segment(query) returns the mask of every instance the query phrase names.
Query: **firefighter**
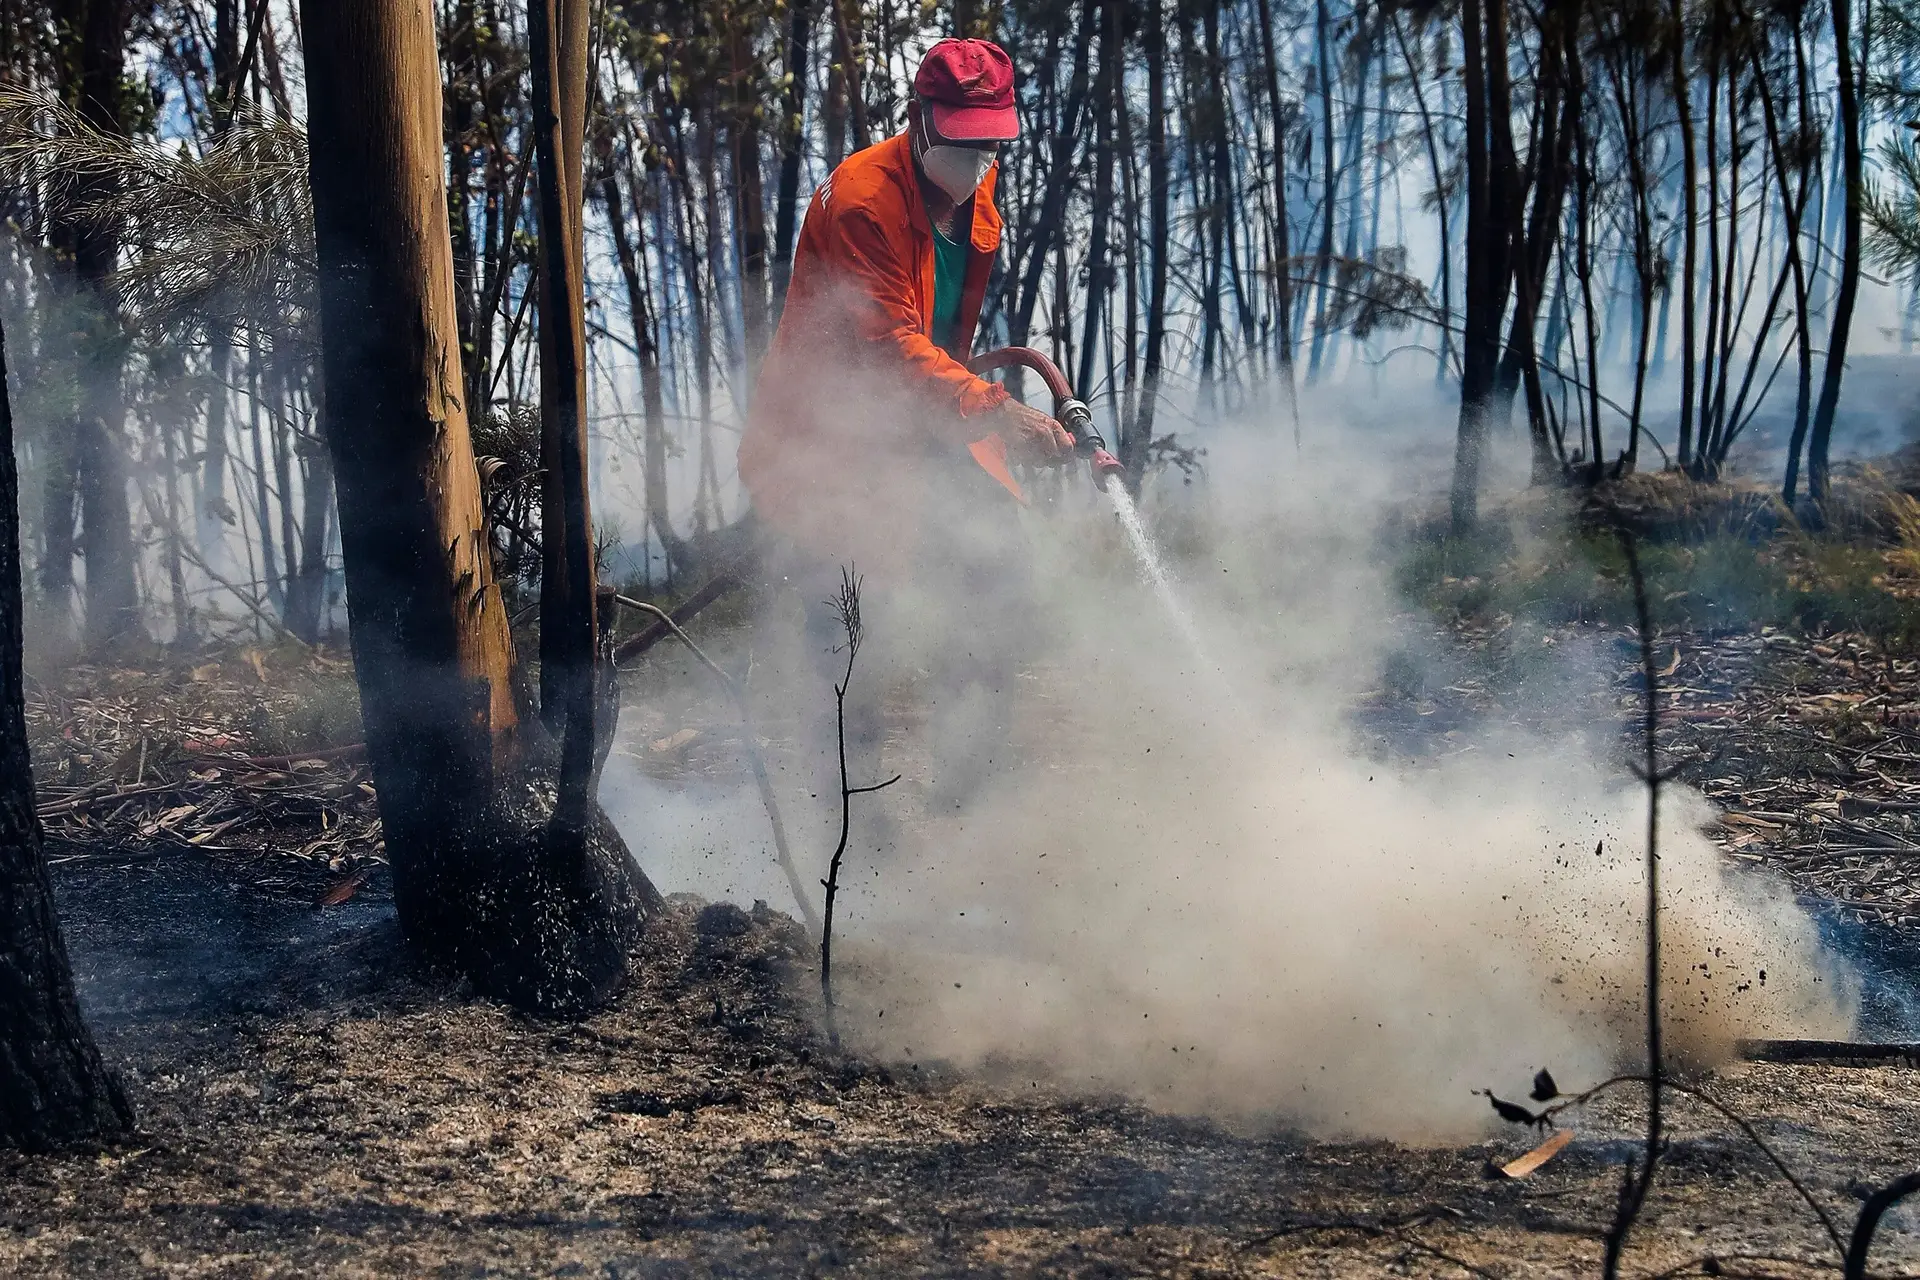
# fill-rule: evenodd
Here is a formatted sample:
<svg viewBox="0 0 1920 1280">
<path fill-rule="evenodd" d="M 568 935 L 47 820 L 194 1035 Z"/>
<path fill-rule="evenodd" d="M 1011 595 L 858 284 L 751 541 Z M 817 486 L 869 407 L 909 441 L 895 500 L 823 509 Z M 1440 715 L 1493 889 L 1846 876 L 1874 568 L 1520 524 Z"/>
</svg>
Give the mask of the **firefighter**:
<svg viewBox="0 0 1920 1280">
<path fill-rule="evenodd" d="M 940 637 L 934 657 L 935 700 L 983 723 L 960 732 L 955 769 L 983 764 L 1004 737 L 1014 635 L 1023 623 L 1025 566 L 1013 512 L 1019 492 L 1008 463 L 1049 464 L 1070 458 L 1074 441 L 1059 422 L 966 369 L 1003 226 L 993 200 L 999 145 L 1018 136 L 1012 64 L 1000 46 L 983 40 L 945 39 L 930 48 L 917 73 L 904 131 L 845 159 L 813 195 L 798 242 L 784 312 L 762 368 L 739 451 L 739 475 L 771 544 L 767 555 L 774 574 L 802 597 L 810 645 L 829 672 L 839 621 L 828 605 L 842 565 L 856 565 L 873 591 L 890 594 L 910 580 L 924 599 L 969 599 L 969 616 L 954 623 L 967 634 Z M 869 705 L 850 715 L 856 757 L 877 760 L 879 675 L 868 675 Z"/>
</svg>

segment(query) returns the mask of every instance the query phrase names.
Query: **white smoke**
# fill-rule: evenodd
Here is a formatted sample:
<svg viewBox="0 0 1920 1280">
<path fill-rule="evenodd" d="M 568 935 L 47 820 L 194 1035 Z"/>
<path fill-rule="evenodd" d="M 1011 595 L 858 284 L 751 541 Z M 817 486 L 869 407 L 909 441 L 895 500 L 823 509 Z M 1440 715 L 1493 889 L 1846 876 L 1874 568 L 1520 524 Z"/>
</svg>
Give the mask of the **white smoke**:
<svg viewBox="0 0 1920 1280">
<path fill-rule="evenodd" d="M 973 741 L 999 761 L 983 789 L 957 802 L 947 796 L 914 706 L 940 703 L 933 646 L 992 642 L 965 632 L 969 617 L 998 617 L 934 577 L 887 587 L 856 676 L 888 693 L 896 730 L 879 767 L 908 774 L 896 789 L 857 802 L 836 936 L 844 1027 L 860 1050 L 891 1060 L 940 1059 L 1238 1121 L 1410 1139 L 1473 1133 L 1491 1117 L 1473 1088 L 1521 1086 L 1542 1065 L 1565 1083 L 1596 1079 L 1640 1055 L 1645 789 L 1590 739 L 1550 741 L 1509 730 L 1434 762 L 1364 748 L 1346 713 L 1398 639 L 1401 613 L 1374 530 L 1402 487 L 1392 468 L 1326 448 L 1336 424 L 1316 420 L 1304 454 L 1271 429 L 1212 436 L 1207 482 L 1181 503 L 1148 497 L 1174 555 L 1176 589 L 1197 614 L 1208 656 L 1195 657 L 1132 567 L 1111 510 L 1077 482 L 1050 511 L 1025 513 L 1039 568 L 1033 600 L 1048 622 L 1040 649 L 1022 654 L 1011 748 Z M 1849 986 L 1781 885 L 1729 873 L 1700 828 L 1710 813 L 1691 793 L 1669 787 L 1662 831 L 1666 1009 L 1672 1051 L 1698 1063 L 1722 1061 L 1742 1035 L 1844 1035 L 1851 1019 Z M 818 769 L 793 795 L 803 878 L 820 874 L 837 825 L 837 789 L 821 742 Z M 795 663 L 783 695 L 831 712 L 831 690 Z M 649 866 L 673 860 L 645 825 L 630 836 Z M 1597 673 L 1571 668 L 1563 692 L 1580 690 Z"/>
</svg>

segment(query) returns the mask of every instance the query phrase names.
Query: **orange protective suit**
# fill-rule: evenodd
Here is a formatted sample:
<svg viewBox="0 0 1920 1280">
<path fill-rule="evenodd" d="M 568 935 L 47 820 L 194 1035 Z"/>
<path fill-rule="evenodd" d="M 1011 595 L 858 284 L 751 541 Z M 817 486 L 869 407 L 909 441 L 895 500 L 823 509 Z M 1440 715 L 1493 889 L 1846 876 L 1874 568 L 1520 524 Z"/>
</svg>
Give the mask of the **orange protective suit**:
<svg viewBox="0 0 1920 1280">
<path fill-rule="evenodd" d="M 930 336 L 934 299 L 934 241 L 907 135 L 902 133 L 844 160 L 814 195 L 800 235 L 784 312 L 762 368 L 739 451 L 739 474 L 758 514 L 771 528 L 817 556 L 857 562 L 863 571 L 887 572 L 904 566 L 921 519 L 931 463 L 942 457 L 971 470 L 967 448 L 991 436 L 975 453 L 982 465 L 1004 472 L 1004 443 L 986 418 L 1008 398 L 1005 390 L 965 369 L 1003 225 L 991 199 L 998 168 L 991 170 L 971 201 L 970 251 L 952 345 L 960 358 L 936 346 Z"/>
</svg>

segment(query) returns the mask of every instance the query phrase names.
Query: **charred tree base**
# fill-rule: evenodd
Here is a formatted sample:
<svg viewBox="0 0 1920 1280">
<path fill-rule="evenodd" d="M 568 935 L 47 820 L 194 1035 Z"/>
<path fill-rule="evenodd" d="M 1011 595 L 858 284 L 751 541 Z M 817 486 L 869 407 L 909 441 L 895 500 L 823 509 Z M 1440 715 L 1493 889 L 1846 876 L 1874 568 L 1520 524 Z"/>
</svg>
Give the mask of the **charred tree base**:
<svg viewBox="0 0 1920 1280">
<path fill-rule="evenodd" d="M 575 1018 L 605 1004 L 622 989 L 646 922 L 664 907 L 663 899 L 632 858 L 622 838 L 596 804 L 582 825 L 555 816 L 555 790 L 549 771 L 532 770 L 498 785 L 494 798 L 460 826 L 408 842 L 410 855 L 395 854 L 393 883 L 404 934 L 423 959 L 466 976 L 478 992 L 531 1014 Z"/>
<path fill-rule="evenodd" d="M 38 1152 L 77 1142 L 117 1136 L 134 1128 L 134 1117 L 119 1082 L 106 1067 L 79 1012 L 36 833 L 19 829 L 32 815 L 6 809 L 0 816 L 0 882 L 0 1145 Z"/>
</svg>

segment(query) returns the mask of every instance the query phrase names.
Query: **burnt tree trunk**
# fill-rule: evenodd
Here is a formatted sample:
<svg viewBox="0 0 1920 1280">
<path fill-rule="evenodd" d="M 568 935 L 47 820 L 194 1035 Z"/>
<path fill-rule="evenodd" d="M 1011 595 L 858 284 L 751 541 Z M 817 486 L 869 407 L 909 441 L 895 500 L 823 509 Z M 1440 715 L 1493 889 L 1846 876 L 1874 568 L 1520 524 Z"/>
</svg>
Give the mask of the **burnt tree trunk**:
<svg viewBox="0 0 1920 1280">
<path fill-rule="evenodd" d="M 1093 109 L 1095 125 L 1095 175 L 1090 196 L 1090 243 L 1086 260 L 1086 291 L 1083 315 L 1083 332 L 1077 380 L 1072 384 L 1083 399 L 1092 398 L 1096 357 L 1102 325 L 1108 314 L 1111 289 L 1111 270 L 1109 264 L 1109 227 L 1112 215 L 1113 143 L 1113 116 L 1123 106 L 1119 95 L 1120 65 L 1122 60 L 1120 18 L 1115 0 L 1109 0 L 1100 7 L 1100 57 Z"/>
<path fill-rule="evenodd" d="M 602 178 L 602 191 L 612 239 L 628 297 L 630 319 L 640 371 L 643 413 L 643 491 L 646 521 L 662 545 L 671 572 L 685 568 L 688 554 L 685 542 L 678 537 L 671 524 L 666 485 L 666 434 L 664 389 L 650 296 L 641 275 L 640 251 L 642 219 L 640 189 L 634 188 L 634 210 L 631 236 L 617 176 L 610 165 Z"/>
<path fill-rule="evenodd" d="M 117 1080 L 107 1070 L 79 1011 L 63 937 L 55 914 L 37 814 L 23 706 L 21 565 L 18 532 L 18 487 L 6 365 L 4 330 L 0 330 L 0 1145 L 39 1150 L 77 1139 L 112 1135 L 132 1128 L 133 1116 Z"/>
<path fill-rule="evenodd" d="M 1148 245 L 1149 276 L 1141 393 L 1135 417 L 1122 434 L 1120 452 L 1128 491 L 1139 494 L 1149 456 L 1163 366 L 1169 265 L 1171 168 L 1167 127 L 1165 18 L 1161 0 L 1149 0 L 1141 21 L 1148 82 Z"/>
<path fill-rule="evenodd" d="M 1856 79 L 1851 0 L 1831 0 L 1830 9 L 1836 53 L 1844 190 L 1843 238 L 1838 283 L 1822 381 L 1807 446 L 1808 495 L 1817 507 L 1826 503 L 1830 490 L 1829 445 L 1838 405 L 1861 274 L 1864 182 L 1863 133 L 1860 83 Z"/>
<path fill-rule="evenodd" d="M 751 386 L 770 338 L 767 274 L 768 252 L 763 193 L 760 129 L 757 117 L 760 74 L 746 23 L 735 21 L 730 42 L 736 108 L 729 129 L 734 174 L 734 225 L 739 252 L 741 309 L 745 348 L 746 386 Z"/>
<path fill-rule="evenodd" d="M 810 23 L 814 0 L 791 0 L 783 110 L 780 134 L 781 165 L 777 191 L 772 275 L 773 297 L 771 322 L 776 325 L 783 308 L 791 276 L 791 260 L 798 223 L 798 195 L 804 133 L 804 113 L 810 39 Z"/>
<path fill-rule="evenodd" d="M 1273 231 L 1275 274 L 1275 341 L 1283 401 L 1297 441 L 1300 425 L 1294 367 L 1294 342 L 1292 332 L 1292 258 L 1287 162 L 1289 113 L 1280 93 L 1280 73 L 1273 36 L 1273 19 L 1269 0 L 1258 0 L 1257 15 L 1261 44 L 1263 77 L 1272 133 L 1275 212 Z"/>
<path fill-rule="evenodd" d="M 1048 159 L 1046 182 L 1027 259 L 1022 268 L 1015 306 L 1009 325 L 1009 345 L 1025 345 L 1029 339 L 1047 258 L 1064 236 L 1068 198 L 1073 189 L 1072 175 L 1076 140 L 1089 91 L 1089 56 L 1091 39 L 1097 24 L 1097 2 L 1086 0 L 1080 7 L 1067 95 L 1059 125 L 1047 143 Z M 1007 378 L 1007 385 L 1018 393 L 1024 382 L 1017 370 Z"/>
<path fill-rule="evenodd" d="M 226 524 L 233 519 L 227 503 L 228 428 L 230 393 L 227 385 L 234 337 L 228 323 L 217 319 L 209 323 L 208 336 L 209 349 L 202 475 L 198 513 L 198 541 L 201 552 L 216 564 L 224 563 L 219 554 Z M 238 0 L 216 0 L 213 58 L 215 112 L 230 116 L 237 88 L 235 81 L 240 56 Z"/>
<path fill-rule="evenodd" d="M 597 631 L 594 552 L 587 479 L 586 356 L 584 317 L 582 196 L 588 29 L 586 0 L 535 0 L 528 11 L 536 152 L 541 292 L 539 312 L 542 489 L 541 670 L 542 718 L 563 743 L 558 816 L 582 825 L 592 800 L 590 782 L 594 738 Z"/>
<path fill-rule="evenodd" d="M 1462 10 L 1466 104 L 1467 248 L 1461 399 L 1450 501 L 1451 526 L 1456 537 L 1470 533 L 1477 524 L 1479 483 L 1500 354 L 1500 334 L 1511 278 L 1512 218 L 1515 162 L 1511 134 L 1511 98 L 1507 75 L 1508 44 L 1505 0 L 1466 0 Z"/>
<path fill-rule="evenodd" d="M 1698 223 L 1700 215 L 1696 182 L 1697 163 L 1696 144 L 1691 111 L 1692 91 L 1686 60 L 1687 39 L 1684 0 L 1672 0 L 1670 33 L 1672 92 L 1681 144 L 1681 169 L 1679 180 L 1684 199 L 1683 258 L 1679 288 L 1682 312 L 1680 410 L 1675 462 L 1685 471 L 1691 464 L 1696 359 Z M 1796 457 L 1799 441 L 1795 440 L 1794 449 Z"/>
<path fill-rule="evenodd" d="M 56 233 L 57 248 L 70 255 L 78 282 L 83 317 L 77 342 L 77 409 L 69 424 L 82 531 L 79 548 L 86 566 L 86 634 L 89 647 L 98 648 L 139 629 L 139 606 L 127 486 L 121 377 L 128 339 L 111 283 L 119 248 L 116 230 L 91 219 L 63 219 Z M 122 133 L 121 109 L 129 13 L 124 0 L 89 0 L 76 24 L 74 105 L 86 122 L 106 133 Z M 76 183 L 75 204 L 83 208 L 110 194 L 101 187 L 110 180 L 89 175 Z"/>
<path fill-rule="evenodd" d="M 606 1000 L 622 983 L 644 913 L 659 901 L 608 824 L 595 812 L 587 840 L 551 840 L 553 753 L 536 724 L 520 717 L 513 691 L 513 657 L 506 613 L 493 575 L 463 397 L 445 188 L 433 12 L 428 0 L 303 0 L 312 183 L 319 268 L 325 436 L 332 456 L 356 670 L 402 928 L 421 955 L 469 974 L 478 989 L 537 1012 L 574 1013 Z"/>
</svg>

